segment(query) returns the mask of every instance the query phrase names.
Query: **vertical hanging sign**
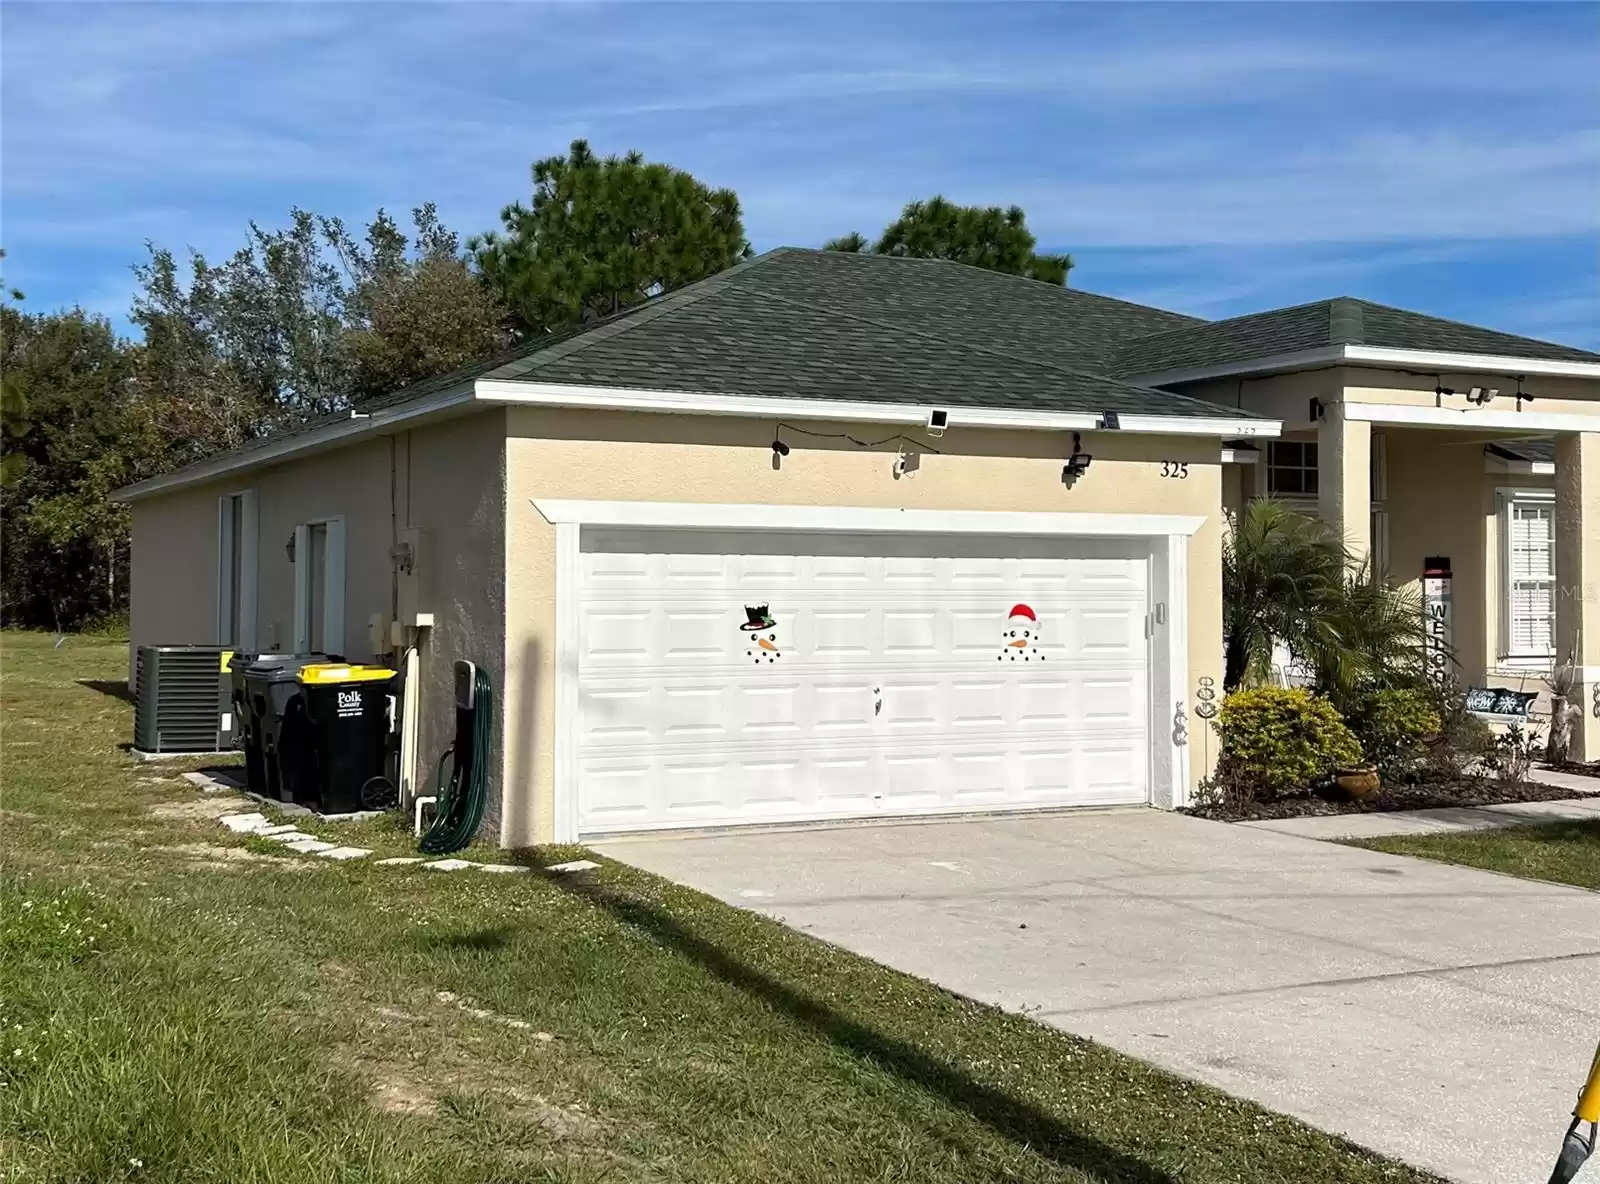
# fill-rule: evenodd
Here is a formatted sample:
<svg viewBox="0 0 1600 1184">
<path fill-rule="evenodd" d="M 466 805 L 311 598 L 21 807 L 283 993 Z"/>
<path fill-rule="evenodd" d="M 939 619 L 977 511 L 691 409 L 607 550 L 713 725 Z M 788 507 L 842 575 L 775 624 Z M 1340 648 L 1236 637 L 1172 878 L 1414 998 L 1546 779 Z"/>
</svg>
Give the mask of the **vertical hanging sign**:
<svg viewBox="0 0 1600 1184">
<path fill-rule="evenodd" d="M 1449 557 L 1436 556 L 1425 559 L 1422 583 L 1422 604 L 1425 626 L 1424 655 L 1427 677 L 1439 683 L 1450 678 L 1453 649 L 1452 575 Z"/>
</svg>

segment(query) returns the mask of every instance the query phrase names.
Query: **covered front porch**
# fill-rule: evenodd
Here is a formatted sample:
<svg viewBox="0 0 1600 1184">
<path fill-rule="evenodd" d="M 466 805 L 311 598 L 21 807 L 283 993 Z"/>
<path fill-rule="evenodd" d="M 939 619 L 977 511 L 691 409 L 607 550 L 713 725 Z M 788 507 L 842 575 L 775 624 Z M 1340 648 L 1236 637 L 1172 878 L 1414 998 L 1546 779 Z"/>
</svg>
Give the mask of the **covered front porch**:
<svg viewBox="0 0 1600 1184">
<path fill-rule="evenodd" d="M 1235 451 L 1224 479 L 1224 503 L 1233 512 L 1254 496 L 1271 495 L 1301 506 L 1341 532 L 1351 550 L 1393 585 L 1417 587 L 1454 653 L 1454 674 L 1463 686 L 1500 686 L 1540 692 L 1556 660 L 1571 660 L 1577 669 L 1584 722 L 1574 728 L 1574 759 L 1600 759 L 1600 404 L 1536 412 L 1529 400 L 1462 392 L 1364 391 L 1346 385 L 1335 399 L 1311 398 L 1297 422 L 1286 423 L 1284 436 L 1257 451 Z"/>
</svg>

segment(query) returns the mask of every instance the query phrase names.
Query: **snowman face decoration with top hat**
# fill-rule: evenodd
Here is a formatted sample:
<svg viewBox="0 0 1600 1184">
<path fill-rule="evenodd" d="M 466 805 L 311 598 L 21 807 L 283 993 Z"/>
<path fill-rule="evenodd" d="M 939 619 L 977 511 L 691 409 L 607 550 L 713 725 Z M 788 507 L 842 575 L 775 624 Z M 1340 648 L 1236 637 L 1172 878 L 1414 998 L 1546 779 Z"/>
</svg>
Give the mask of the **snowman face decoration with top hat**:
<svg viewBox="0 0 1600 1184">
<path fill-rule="evenodd" d="M 1029 661 L 1045 661 L 1043 654 L 1038 651 L 1039 629 L 1035 612 L 1027 604 L 1017 604 L 1011 610 L 1002 633 L 1002 649 L 997 659 L 1002 662 Z"/>
<path fill-rule="evenodd" d="M 775 662 L 781 655 L 776 636 L 776 623 L 769 611 L 770 606 L 764 604 L 756 606 L 745 606 L 747 621 L 739 627 L 748 637 L 747 657 L 751 657 L 756 664 L 763 662 Z"/>
</svg>

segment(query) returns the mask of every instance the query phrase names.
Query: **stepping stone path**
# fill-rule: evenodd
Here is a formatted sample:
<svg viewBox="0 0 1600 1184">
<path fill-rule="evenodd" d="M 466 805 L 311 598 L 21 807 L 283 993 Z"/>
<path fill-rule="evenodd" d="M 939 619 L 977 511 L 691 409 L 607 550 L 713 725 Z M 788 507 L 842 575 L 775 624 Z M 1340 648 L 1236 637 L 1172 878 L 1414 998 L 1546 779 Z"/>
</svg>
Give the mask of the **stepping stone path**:
<svg viewBox="0 0 1600 1184">
<path fill-rule="evenodd" d="M 247 812 L 221 816 L 218 822 L 233 833 L 261 837 L 284 845 L 287 850 L 339 862 L 365 859 L 374 853 L 371 849 L 341 845 L 323 840 L 291 824 L 273 823 L 261 812 Z M 489 874 L 530 874 L 534 870 L 531 866 L 496 863 L 482 863 L 459 858 L 431 859 L 420 856 L 401 856 L 374 860 L 374 866 L 405 866 L 420 865 L 434 871 L 455 871 L 473 869 Z M 579 860 L 550 866 L 549 870 L 566 873 L 596 869 L 600 864 L 589 860 Z"/>
</svg>

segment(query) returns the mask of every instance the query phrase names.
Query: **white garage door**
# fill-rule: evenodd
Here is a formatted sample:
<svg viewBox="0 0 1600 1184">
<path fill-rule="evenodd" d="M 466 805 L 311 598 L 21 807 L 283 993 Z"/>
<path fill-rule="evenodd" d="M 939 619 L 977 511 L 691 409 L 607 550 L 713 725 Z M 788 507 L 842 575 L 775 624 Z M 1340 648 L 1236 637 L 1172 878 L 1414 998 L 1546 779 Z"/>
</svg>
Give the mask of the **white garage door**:
<svg viewBox="0 0 1600 1184">
<path fill-rule="evenodd" d="M 585 529 L 581 540 L 577 782 L 579 832 L 1145 802 L 1149 797 L 1149 646 L 1146 626 L 1149 549 L 1144 540 Z"/>
</svg>

